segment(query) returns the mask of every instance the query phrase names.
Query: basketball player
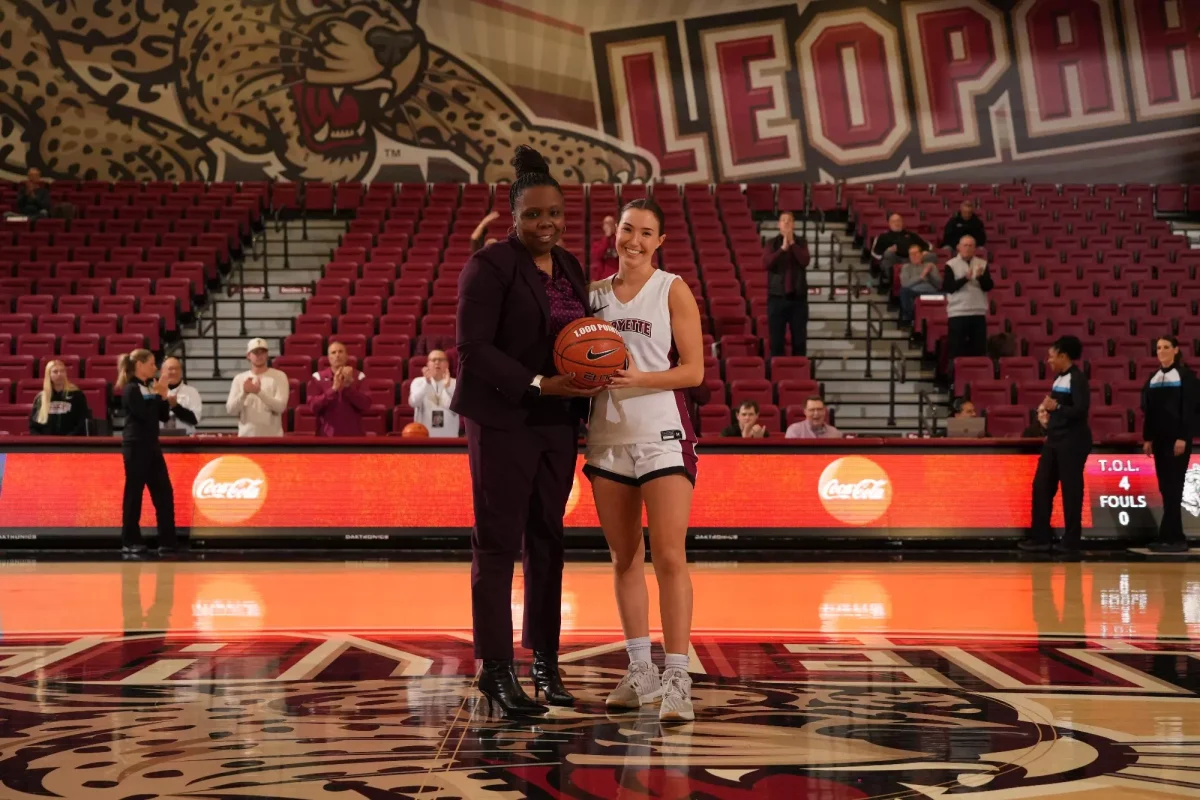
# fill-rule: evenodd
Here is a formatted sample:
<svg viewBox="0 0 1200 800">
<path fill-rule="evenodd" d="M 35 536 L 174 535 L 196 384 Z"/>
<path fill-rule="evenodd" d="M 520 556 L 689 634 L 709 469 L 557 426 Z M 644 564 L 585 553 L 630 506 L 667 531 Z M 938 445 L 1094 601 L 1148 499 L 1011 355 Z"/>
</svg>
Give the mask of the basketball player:
<svg viewBox="0 0 1200 800">
<path fill-rule="evenodd" d="M 654 268 L 652 259 L 664 240 L 662 210 L 650 200 L 635 200 L 624 207 L 614 237 L 620 265 L 617 274 L 589 286 L 589 303 L 595 315 L 622 331 L 631 364 L 614 375 L 609 391 L 599 394 L 593 402 L 584 472 L 591 480 L 598 513 L 613 559 L 615 592 L 630 661 L 629 671 L 606 701 L 609 708 L 635 708 L 661 697 L 660 720 L 685 721 L 694 719 L 688 670 L 692 591 L 684 548 L 696 471 L 695 438 L 687 408 L 686 390 L 703 381 L 703 345 L 699 309 L 691 291 L 679 276 Z M 645 551 L 641 521 L 643 503 L 647 511 L 655 575 L 658 580 L 666 657 L 662 678 L 650 657 L 648 594 L 644 574 Z"/>
</svg>

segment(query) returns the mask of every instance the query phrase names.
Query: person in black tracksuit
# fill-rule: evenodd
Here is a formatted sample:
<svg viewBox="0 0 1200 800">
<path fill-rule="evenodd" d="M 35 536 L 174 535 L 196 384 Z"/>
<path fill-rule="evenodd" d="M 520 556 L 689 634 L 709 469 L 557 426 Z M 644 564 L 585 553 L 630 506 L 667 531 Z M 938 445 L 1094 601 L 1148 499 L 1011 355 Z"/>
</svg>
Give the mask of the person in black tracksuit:
<svg viewBox="0 0 1200 800">
<path fill-rule="evenodd" d="M 1082 355 L 1082 344 L 1076 336 L 1062 336 L 1050 348 L 1047 363 L 1055 377 L 1050 394 L 1038 408 L 1049 412 L 1046 437 L 1033 482 L 1032 525 L 1030 535 L 1018 544 L 1023 551 L 1047 552 L 1052 547 L 1051 515 L 1053 500 L 1061 483 L 1065 526 L 1060 548 L 1068 552 L 1078 551 L 1081 542 L 1084 489 L 1084 470 L 1092 445 L 1092 436 L 1088 421 L 1090 394 L 1087 377 L 1075 363 Z"/>
<path fill-rule="evenodd" d="M 1173 336 L 1163 336 L 1157 340 L 1157 353 L 1161 367 L 1147 381 L 1142 392 L 1141 407 L 1144 414 L 1144 453 L 1153 457 L 1163 508 L 1158 541 L 1148 547 L 1153 552 L 1187 552 L 1188 544 L 1183 528 L 1182 503 L 1185 480 L 1192 453 L 1192 441 L 1197 432 L 1197 415 L 1200 398 L 1196 375 L 1182 363 L 1177 339 Z"/>
<path fill-rule="evenodd" d="M 123 387 L 122 404 L 125 415 L 122 450 L 125 472 L 122 526 L 122 554 L 128 556 L 139 556 L 146 552 L 139 525 L 144 489 L 149 488 L 158 524 L 159 553 L 168 553 L 177 549 L 173 491 L 159 439 L 160 423 L 169 419 L 170 403 L 166 381 L 154 382 L 156 369 L 153 354 L 147 350 L 136 350 L 120 358 L 117 386 Z"/>
</svg>

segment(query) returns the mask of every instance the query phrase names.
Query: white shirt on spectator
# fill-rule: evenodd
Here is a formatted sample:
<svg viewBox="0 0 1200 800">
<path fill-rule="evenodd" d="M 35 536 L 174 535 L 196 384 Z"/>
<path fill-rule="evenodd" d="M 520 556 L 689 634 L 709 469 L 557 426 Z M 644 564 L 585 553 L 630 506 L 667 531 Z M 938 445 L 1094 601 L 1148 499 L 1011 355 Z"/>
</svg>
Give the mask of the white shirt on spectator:
<svg viewBox="0 0 1200 800">
<path fill-rule="evenodd" d="M 228 413 L 239 418 L 238 437 L 280 437 L 284 435 L 283 416 L 287 408 L 290 388 L 286 374 L 274 368 L 269 368 L 259 375 L 250 370 L 238 374 L 233 380 L 226 407 Z M 258 394 L 247 393 L 244 388 L 245 380 L 255 376 L 262 385 Z"/>
<path fill-rule="evenodd" d="M 178 398 L 178 405 L 192 412 L 195 416 L 197 423 L 202 419 L 203 402 L 199 391 L 192 386 L 182 383 L 168 391 L 169 396 Z M 160 423 L 160 428 L 165 430 L 184 429 L 189 436 L 196 434 L 196 426 L 185 422 L 179 419 L 172 413 L 166 422 Z"/>
<path fill-rule="evenodd" d="M 455 390 L 456 380 L 452 377 L 443 382 L 438 382 L 420 376 L 410 382 L 409 395 L 409 404 L 415 411 L 414 419 L 426 427 L 431 438 L 449 438 L 458 437 L 460 428 L 459 415 L 449 409 L 450 402 Z"/>
</svg>

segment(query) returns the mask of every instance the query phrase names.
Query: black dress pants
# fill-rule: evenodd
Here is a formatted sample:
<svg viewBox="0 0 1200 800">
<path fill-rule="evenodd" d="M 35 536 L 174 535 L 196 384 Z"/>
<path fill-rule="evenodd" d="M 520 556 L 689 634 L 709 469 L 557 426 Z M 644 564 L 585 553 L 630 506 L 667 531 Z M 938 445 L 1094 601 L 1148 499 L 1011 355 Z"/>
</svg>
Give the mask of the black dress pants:
<svg viewBox="0 0 1200 800">
<path fill-rule="evenodd" d="M 1051 543 L 1052 532 L 1050 524 L 1053 502 L 1061 483 L 1064 520 L 1063 544 L 1076 547 L 1081 540 L 1084 491 L 1084 469 L 1092 445 L 1090 432 L 1085 435 L 1077 435 L 1065 440 L 1047 441 L 1044 445 L 1039 460 L 1033 483 L 1031 539 L 1044 543 Z"/>
<path fill-rule="evenodd" d="M 970 315 L 972 316 L 951 317 L 948 321 L 947 344 L 949 360 L 952 366 L 954 358 L 961 357 L 975 357 L 987 355 L 987 318 L 983 315 Z"/>
<path fill-rule="evenodd" d="M 174 547 L 177 543 L 173 490 L 161 447 L 156 444 L 143 445 L 135 444 L 124 444 L 122 449 L 125 471 L 125 484 L 123 497 L 122 546 L 142 544 L 140 521 L 144 489 L 148 488 L 157 518 L 159 547 Z"/>
<path fill-rule="evenodd" d="M 560 635 L 563 558 L 563 521 L 574 478 L 577 453 L 577 432 L 575 424 L 530 425 L 511 430 L 483 427 L 467 419 L 466 424 L 475 521 L 472 537 L 472 605 L 475 658 L 503 660 L 513 659 L 512 588 L 515 558 L 522 557 L 524 584 L 523 646 L 533 651 L 557 653 Z"/>
<path fill-rule="evenodd" d="M 1183 455 L 1174 456 L 1174 440 L 1167 442 L 1153 442 L 1153 455 L 1157 479 L 1162 499 L 1163 511 L 1159 529 L 1159 541 L 1163 543 L 1178 543 L 1187 542 L 1183 529 L 1182 510 L 1181 506 L 1185 479 L 1192 453 L 1192 443 L 1188 441 Z"/>
<path fill-rule="evenodd" d="M 768 296 L 768 322 L 769 344 L 771 356 L 784 356 L 787 333 L 790 328 L 791 335 L 791 356 L 805 356 L 807 349 L 807 328 L 809 313 L 806 295 L 802 296 Z"/>
</svg>

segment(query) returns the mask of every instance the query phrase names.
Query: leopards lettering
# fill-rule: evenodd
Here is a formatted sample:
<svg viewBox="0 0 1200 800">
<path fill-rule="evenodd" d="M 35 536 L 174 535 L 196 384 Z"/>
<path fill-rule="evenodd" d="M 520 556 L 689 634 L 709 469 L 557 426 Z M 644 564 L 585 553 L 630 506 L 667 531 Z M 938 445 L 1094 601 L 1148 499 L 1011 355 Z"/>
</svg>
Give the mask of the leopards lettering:
<svg viewBox="0 0 1200 800">
<path fill-rule="evenodd" d="M 597 138 L 535 123 L 474 68 L 428 41 L 417 22 L 418 0 L 78 0 L 15 0 L 0 5 L 0 110 L 3 114 L 0 170 L 18 174 L 33 166 L 52 177 L 98 180 L 212 180 L 225 178 L 225 155 L 263 164 L 265 173 L 283 178 L 333 181 L 369 178 L 381 154 L 381 140 L 456 158 L 486 183 L 512 177 L 506 160 L 518 144 L 530 144 L 546 154 L 559 179 L 578 182 L 650 180 L 655 172 L 649 159 Z"/>
</svg>

